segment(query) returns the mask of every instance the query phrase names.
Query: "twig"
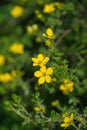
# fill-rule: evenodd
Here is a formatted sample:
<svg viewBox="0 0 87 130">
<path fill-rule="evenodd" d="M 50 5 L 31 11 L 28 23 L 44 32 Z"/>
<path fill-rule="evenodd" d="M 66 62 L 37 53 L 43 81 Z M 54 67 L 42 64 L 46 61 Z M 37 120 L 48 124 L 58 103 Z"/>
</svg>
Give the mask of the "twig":
<svg viewBox="0 0 87 130">
<path fill-rule="evenodd" d="M 57 46 L 66 35 L 72 31 L 71 29 L 68 29 L 64 31 L 61 35 L 56 41 L 55 48 Z"/>
</svg>

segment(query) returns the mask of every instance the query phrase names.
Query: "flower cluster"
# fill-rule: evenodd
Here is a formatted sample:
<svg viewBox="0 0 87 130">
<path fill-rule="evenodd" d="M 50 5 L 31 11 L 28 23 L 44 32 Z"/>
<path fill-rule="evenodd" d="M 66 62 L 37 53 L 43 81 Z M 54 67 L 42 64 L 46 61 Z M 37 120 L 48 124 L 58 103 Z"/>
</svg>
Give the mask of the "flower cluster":
<svg viewBox="0 0 87 130">
<path fill-rule="evenodd" d="M 55 100 L 51 102 L 51 105 L 56 107 L 57 106 L 59 105 L 59 101 L 57 100 Z"/>
<path fill-rule="evenodd" d="M 9 74 L 9 72 L 3 73 L 0 74 L 0 82 L 3 83 L 8 83 L 12 81 L 18 77 L 22 76 L 23 74 L 23 72 L 22 71 L 18 72 L 16 70 L 12 70 Z"/>
<path fill-rule="evenodd" d="M 42 106 L 35 106 L 34 109 L 35 112 L 39 112 L 46 113 L 46 108 L 43 104 Z"/>
<path fill-rule="evenodd" d="M 17 42 L 13 43 L 9 48 L 9 51 L 15 54 L 23 54 L 24 52 L 24 45 L 22 43 Z"/>
<path fill-rule="evenodd" d="M 62 94 L 66 94 L 68 92 L 73 92 L 74 88 L 74 82 L 70 80 L 65 79 L 63 82 L 63 84 L 61 84 L 59 89 L 64 93 Z"/>
<path fill-rule="evenodd" d="M 49 57 L 46 57 L 42 54 L 38 54 L 37 58 L 32 58 L 33 64 L 33 66 L 38 66 L 43 67 L 41 66 L 47 65 L 45 64 L 49 61 Z"/>
<path fill-rule="evenodd" d="M 52 4 L 46 4 L 44 7 L 43 12 L 46 13 L 50 13 L 55 11 L 54 4 L 50 3 Z"/>
<path fill-rule="evenodd" d="M 48 67 L 47 69 L 46 64 L 49 60 L 49 57 L 47 57 L 42 54 L 38 54 L 37 58 L 32 58 L 33 64 L 33 66 L 40 66 L 40 70 L 36 71 L 34 74 L 35 77 L 39 78 L 38 83 L 39 84 L 44 84 L 45 82 L 50 83 L 52 79 L 51 76 L 53 72 L 53 71 L 52 67 Z"/>
<path fill-rule="evenodd" d="M 7 83 L 13 80 L 13 78 L 11 74 L 9 73 L 3 73 L 5 74 L 0 74 L 0 82 L 5 83 Z"/>
<path fill-rule="evenodd" d="M 71 125 L 72 125 L 74 117 L 74 114 L 72 112 L 70 116 L 66 115 L 68 114 L 63 114 L 64 121 L 65 122 L 60 125 L 60 126 L 66 128 L 70 126 Z"/>
<path fill-rule="evenodd" d="M 35 14 L 38 19 L 42 19 L 43 17 L 42 13 L 38 10 L 35 10 Z"/>
<path fill-rule="evenodd" d="M 64 4 L 61 2 L 55 2 L 48 4 L 44 5 L 43 12 L 47 14 L 54 12 L 56 8 L 54 7 L 56 7 L 60 10 L 62 10 L 64 8 Z"/>
<path fill-rule="evenodd" d="M 38 30 L 38 25 L 36 24 L 34 24 L 30 26 L 27 26 L 27 33 L 32 34 L 36 33 Z"/>
<path fill-rule="evenodd" d="M 53 30 L 50 28 L 49 28 L 45 31 L 47 32 L 42 34 L 43 36 L 48 38 L 49 39 L 53 39 L 54 37 Z"/>
</svg>

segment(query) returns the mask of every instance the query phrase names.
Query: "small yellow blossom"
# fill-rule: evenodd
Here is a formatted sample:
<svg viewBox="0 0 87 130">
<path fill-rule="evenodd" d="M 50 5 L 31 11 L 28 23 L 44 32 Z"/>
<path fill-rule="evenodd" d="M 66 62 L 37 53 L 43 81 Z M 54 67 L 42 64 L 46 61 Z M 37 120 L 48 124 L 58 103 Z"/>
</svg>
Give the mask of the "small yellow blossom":
<svg viewBox="0 0 87 130">
<path fill-rule="evenodd" d="M 59 8 L 57 9 L 63 10 L 64 8 L 64 3 L 60 2 L 56 2 L 53 4 L 57 7 Z"/>
<path fill-rule="evenodd" d="M 41 34 L 45 37 L 50 38 L 48 39 L 53 39 L 54 37 L 53 30 L 50 28 L 49 27 L 46 31 L 46 33 Z"/>
<path fill-rule="evenodd" d="M 35 13 L 38 19 L 41 19 L 43 16 L 39 10 L 35 10 Z"/>
<path fill-rule="evenodd" d="M 63 84 L 59 86 L 61 87 L 59 89 L 64 93 L 62 94 L 66 94 L 68 92 L 73 92 L 74 91 L 74 87 L 72 86 L 74 86 L 74 82 L 69 80 L 65 79 Z"/>
<path fill-rule="evenodd" d="M 15 54 L 23 54 L 24 52 L 24 45 L 21 43 L 16 42 L 14 43 L 9 47 L 9 51 L 10 51 Z"/>
<path fill-rule="evenodd" d="M 47 46 L 50 46 L 51 44 L 51 42 L 48 38 L 45 42 L 46 47 Z"/>
<path fill-rule="evenodd" d="M 37 58 L 32 58 L 33 63 L 34 61 L 33 66 L 41 66 L 39 67 L 46 65 L 46 64 L 49 60 L 49 57 L 46 57 L 42 54 L 38 54 Z"/>
<path fill-rule="evenodd" d="M 83 117 L 79 116 L 78 118 L 77 116 L 77 121 L 81 122 L 85 119 Z"/>
<path fill-rule="evenodd" d="M 35 41 L 36 39 L 36 42 L 42 42 L 41 38 L 40 37 L 36 37 Z"/>
<path fill-rule="evenodd" d="M 38 29 L 38 25 L 37 24 L 33 24 L 32 26 L 33 30 L 37 31 Z"/>
<path fill-rule="evenodd" d="M 53 71 L 52 67 L 46 68 L 46 66 L 42 66 L 38 72 L 37 70 L 34 74 L 35 77 L 39 78 L 38 83 L 39 84 L 44 84 L 45 82 L 50 83 L 51 83 L 51 76 L 49 75 L 52 75 Z"/>
<path fill-rule="evenodd" d="M 27 31 L 29 34 L 33 34 L 38 31 L 38 25 L 36 24 L 34 24 L 30 26 L 27 26 Z"/>
<path fill-rule="evenodd" d="M 5 59 L 4 55 L 0 54 L 0 66 L 4 65 L 5 63 Z"/>
<path fill-rule="evenodd" d="M 17 72 L 16 70 L 12 70 L 11 73 L 12 77 L 15 78 L 19 77 L 24 75 L 25 72 L 23 71 L 19 71 Z"/>
<path fill-rule="evenodd" d="M 35 112 L 41 112 L 46 113 L 46 109 L 45 105 L 41 105 L 43 106 L 35 106 L 34 109 Z"/>
<path fill-rule="evenodd" d="M 33 34 L 33 30 L 32 26 L 27 26 L 27 33 L 32 34 Z"/>
<path fill-rule="evenodd" d="M 66 116 L 62 117 L 64 118 L 64 123 L 63 123 L 59 126 L 66 128 L 70 126 L 71 125 L 72 125 L 74 117 L 74 114 L 72 112 L 70 116 Z"/>
<path fill-rule="evenodd" d="M 35 108 L 34 106 L 34 110 L 35 112 L 39 112 L 40 111 L 40 107 L 36 106 Z"/>
<path fill-rule="evenodd" d="M 59 101 L 57 100 L 53 100 L 55 101 L 52 101 L 51 105 L 56 107 L 57 106 L 59 105 Z"/>
<path fill-rule="evenodd" d="M 18 18 L 18 17 L 22 16 L 23 12 L 24 12 L 24 8 L 20 6 L 16 5 L 17 6 L 14 6 L 10 12 L 10 13 L 14 18 Z"/>
<path fill-rule="evenodd" d="M 65 113 L 63 113 L 62 116 L 64 118 L 69 115 L 68 114 L 67 112 Z"/>
<path fill-rule="evenodd" d="M 0 74 L 0 82 L 5 83 L 11 82 L 12 81 L 16 78 L 20 77 L 20 76 L 24 75 L 24 72 L 22 71 L 17 72 L 16 70 L 12 70 L 9 74 L 8 72 Z"/>
<path fill-rule="evenodd" d="M 6 83 L 12 81 L 13 79 L 13 78 L 10 73 L 3 73 L 5 74 L 0 74 L 0 82 Z"/>
<path fill-rule="evenodd" d="M 40 19 L 44 16 L 40 13 L 38 13 L 37 16 L 38 19 Z"/>
<path fill-rule="evenodd" d="M 44 7 L 43 12 L 46 13 L 50 13 L 55 11 L 55 9 L 54 4 L 50 3 L 52 4 L 46 4 Z"/>
<path fill-rule="evenodd" d="M 35 10 L 35 14 L 37 14 L 41 12 L 39 10 Z"/>
</svg>

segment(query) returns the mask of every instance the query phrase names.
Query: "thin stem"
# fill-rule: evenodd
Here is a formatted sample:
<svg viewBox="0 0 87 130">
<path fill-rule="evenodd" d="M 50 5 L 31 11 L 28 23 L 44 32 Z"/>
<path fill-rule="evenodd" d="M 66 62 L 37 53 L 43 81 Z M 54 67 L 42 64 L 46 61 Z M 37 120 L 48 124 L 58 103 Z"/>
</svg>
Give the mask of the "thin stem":
<svg viewBox="0 0 87 130">
<path fill-rule="evenodd" d="M 71 29 L 68 29 L 64 31 L 61 35 L 56 41 L 55 48 L 57 46 L 66 35 L 72 31 Z"/>
<path fill-rule="evenodd" d="M 77 130 L 81 130 L 74 124 L 71 125 Z"/>
</svg>

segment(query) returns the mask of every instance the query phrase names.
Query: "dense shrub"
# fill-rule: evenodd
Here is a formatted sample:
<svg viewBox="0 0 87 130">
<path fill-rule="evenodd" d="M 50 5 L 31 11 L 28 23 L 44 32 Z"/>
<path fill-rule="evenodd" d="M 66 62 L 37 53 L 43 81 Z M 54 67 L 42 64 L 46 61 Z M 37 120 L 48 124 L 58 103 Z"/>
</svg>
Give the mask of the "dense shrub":
<svg viewBox="0 0 87 130">
<path fill-rule="evenodd" d="M 86 94 L 87 90 L 87 72 L 87 59 L 86 61 L 87 53 L 87 32 L 86 1 L 80 1 L 76 0 L 68 1 L 70 0 L 65 1 L 39 0 L 9 0 L 5 1 L 1 1 L 0 8 L 0 98 L 1 96 L 0 105 L 0 130 L 57 130 L 62 130 L 66 128 L 70 130 L 87 130 L 87 104 L 86 100 L 87 100 Z"/>
</svg>

